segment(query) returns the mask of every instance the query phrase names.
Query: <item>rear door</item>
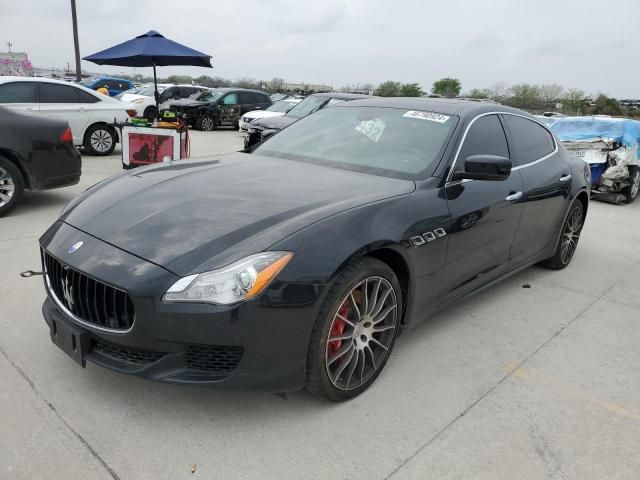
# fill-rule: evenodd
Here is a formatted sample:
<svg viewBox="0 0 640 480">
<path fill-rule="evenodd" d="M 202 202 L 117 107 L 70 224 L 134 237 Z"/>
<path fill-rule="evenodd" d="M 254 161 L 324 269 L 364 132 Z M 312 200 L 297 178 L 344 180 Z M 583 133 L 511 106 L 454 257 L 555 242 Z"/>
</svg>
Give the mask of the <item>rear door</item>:
<svg viewBox="0 0 640 480">
<path fill-rule="evenodd" d="M 238 98 L 238 93 L 234 92 L 226 94 L 222 99 L 219 104 L 218 108 L 220 113 L 220 123 L 224 125 L 235 125 L 234 121 L 238 116 L 239 109 Z M 236 122 L 237 125 L 237 119 Z"/>
<path fill-rule="evenodd" d="M 448 236 L 448 245 L 443 274 L 439 287 L 439 301 L 445 303 L 463 295 L 480 286 L 508 269 L 510 251 L 522 213 L 521 199 L 523 186 L 520 171 L 513 171 L 506 181 L 467 180 L 447 182 L 445 189 L 450 215 L 449 227 L 445 231 L 435 232 L 436 236 Z M 509 158 L 510 154 L 504 130 L 497 114 L 477 116 L 471 123 L 459 149 L 453 171 L 463 171 L 465 158 L 474 155 L 495 155 Z"/>
<path fill-rule="evenodd" d="M 92 119 L 94 111 L 93 104 L 100 101 L 90 94 L 72 86 L 45 82 L 38 82 L 40 86 L 40 112 L 45 115 L 61 118 L 67 121 L 71 127 L 74 138 L 74 143 L 78 145 L 82 144 L 84 133 Z"/>
<path fill-rule="evenodd" d="M 18 81 L 16 82 L 9 82 L 0 84 L 0 104 L 1 106 L 17 110 L 39 111 L 38 96 L 38 82 L 24 82 Z"/>
<path fill-rule="evenodd" d="M 522 218 L 513 245 L 511 255 L 513 262 L 520 262 L 538 253 L 554 241 L 568 207 L 567 203 L 572 181 L 570 167 L 560 156 L 553 136 L 546 128 L 534 121 L 522 116 L 503 114 L 502 118 L 507 131 L 514 169 L 522 174 L 524 188 L 522 201 L 523 207 Z"/>
</svg>

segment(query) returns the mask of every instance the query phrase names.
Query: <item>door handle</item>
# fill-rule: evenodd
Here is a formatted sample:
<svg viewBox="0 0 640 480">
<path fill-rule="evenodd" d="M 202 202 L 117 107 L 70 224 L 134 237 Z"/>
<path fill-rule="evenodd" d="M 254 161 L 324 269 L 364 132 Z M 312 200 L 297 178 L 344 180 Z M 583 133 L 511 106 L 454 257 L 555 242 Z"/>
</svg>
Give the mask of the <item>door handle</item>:
<svg viewBox="0 0 640 480">
<path fill-rule="evenodd" d="M 559 178 L 560 182 L 565 182 L 569 181 L 572 177 L 572 175 L 570 174 L 566 174 Z"/>
<path fill-rule="evenodd" d="M 523 194 L 521 191 L 519 191 L 509 195 L 504 199 L 507 201 L 514 201 L 519 199 L 522 198 Z"/>
</svg>

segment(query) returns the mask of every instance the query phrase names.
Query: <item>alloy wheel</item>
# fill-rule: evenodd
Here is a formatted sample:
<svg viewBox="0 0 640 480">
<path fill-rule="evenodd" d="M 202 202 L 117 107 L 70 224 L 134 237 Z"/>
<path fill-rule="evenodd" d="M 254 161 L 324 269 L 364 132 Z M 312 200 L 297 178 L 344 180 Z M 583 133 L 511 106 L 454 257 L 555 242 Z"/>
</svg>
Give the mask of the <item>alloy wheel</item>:
<svg viewBox="0 0 640 480">
<path fill-rule="evenodd" d="M 206 131 L 210 131 L 213 130 L 214 126 L 214 122 L 212 118 L 207 116 L 203 118 L 201 122 L 202 130 Z"/>
<path fill-rule="evenodd" d="M 102 129 L 97 129 L 91 134 L 90 138 L 90 142 L 91 146 L 96 152 L 101 153 L 108 152 L 111 148 L 113 143 L 113 139 L 111 134 L 108 130 Z"/>
<path fill-rule="evenodd" d="M 11 200 L 14 194 L 15 190 L 15 185 L 14 181 L 9 172 L 4 169 L 0 167 L 0 207 L 3 207 L 8 204 Z"/>
<path fill-rule="evenodd" d="M 640 169 L 635 169 L 634 175 L 631 183 L 629 195 L 631 199 L 635 199 L 640 189 Z"/>
<path fill-rule="evenodd" d="M 337 389 L 349 391 L 362 386 L 383 364 L 393 342 L 398 320 L 398 304 L 395 291 L 390 282 L 379 276 L 372 276 L 361 281 L 349 291 L 342 301 L 330 325 L 325 354 L 325 367 L 330 381 Z"/>
<path fill-rule="evenodd" d="M 569 215 L 565 223 L 562 234 L 562 239 L 560 255 L 560 259 L 563 264 L 566 265 L 570 262 L 576 250 L 583 224 L 584 217 L 582 204 L 578 202 Z"/>
</svg>

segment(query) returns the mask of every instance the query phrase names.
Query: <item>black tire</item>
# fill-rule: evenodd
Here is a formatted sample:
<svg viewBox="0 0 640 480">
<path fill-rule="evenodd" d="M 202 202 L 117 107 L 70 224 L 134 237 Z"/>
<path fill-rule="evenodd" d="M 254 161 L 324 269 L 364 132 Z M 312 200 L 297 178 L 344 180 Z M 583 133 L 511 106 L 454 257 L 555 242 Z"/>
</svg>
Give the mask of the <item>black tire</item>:
<svg viewBox="0 0 640 480">
<path fill-rule="evenodd" d="M 399 331 L 402 308 L 401 289 L 396 276 L 389 266 L 377 259 L 365 257 L 351 262 L 341 271 L 331 286 L 318 315 L 311 336 L 307 358 L 306 390 L 315 396 L 332 401 L 344 401 L 355 397 L 363 392 L 372 384 L 383 369 L 390 355 Z M 361 370 L 359 383 L 356 375 L 353 388 L 348 388 L 358 366 Z M 349 337 L 338 341 L 329 341 L 329 334 Z M 366 315 L 355 315 L 357 303 L 356 296 L 361 299 L 357 314 L 362 310 Z M 343 317 L 349 324 L 342 320 L 342 330 L 333 330 Z M 381 309 L 374 312 L 379 304 Z M 355 329 L 358 322 L 361 328 Z M 378 289 L 374 288 L 378 281 Z"/>
<path fill-rule="evenodd" d="M 24 189 L 24 179 L 20 171 L 15 164 L 4 157 L 0 156 L 0 218 L 11 212 L 20 201 L 23 195 Z"/>
<path fill-rule="evenodd" d="M 84 150 L 91 155 L 100 156 L 110 155 L 115 148 L 117 141 L 117 137 L 114 129 L 104 124 L 94 124 L 87 131 L 84 138 Z"/>
<path fill-rule="evenodd" d="M 629 179 L 630 185 L 624 188 L 622 192 L 625 196 L 627 203 L 632 203 L 638 196 L 640 189 L 640 168 L 636 166 L 629 166 Z"/>
<path fill-rule="evenodd" d="M 583 203 L 577 198 L 573 203 L 565 220 L 563 223 L 562 228 L 556 249 L 553 256 L 540 263 L 543 266 L 550 269 L 558 270 L 566 268 L 571 261 L 576 250 L 585 219 L 585 211 Z"/>
<path fill-rule="evenodd" d="M 153 106 L 148 106 L 144 111 L 143 115 L 149 122 L 153 122 L 157 117 L 158 113 L 157 108 Z"/>
<path fill-rule="evenodd" d="M 204 114 L 199 117 L 196 122 L 196 129 L 203 131 L 208 131 L 217 130 L 219 125 L 218 124 L 217 119 L 210 115 Z"/>
</svg>

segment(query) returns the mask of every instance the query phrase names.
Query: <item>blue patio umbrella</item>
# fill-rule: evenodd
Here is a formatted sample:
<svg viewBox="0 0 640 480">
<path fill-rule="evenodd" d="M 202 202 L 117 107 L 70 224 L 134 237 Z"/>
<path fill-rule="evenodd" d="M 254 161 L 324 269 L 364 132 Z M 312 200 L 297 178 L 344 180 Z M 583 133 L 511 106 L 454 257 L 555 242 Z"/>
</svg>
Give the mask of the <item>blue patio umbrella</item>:
<svg viewBox="0 0 640 480">
<path fill-rule="evenodd" d="M 156 31 L 152 30 L 132 39 L 107 49 L 85 57 L 82 59 L 101 65 L 110 65 L 134 67 L 153 67 L 156 104 L 157 108 L 159 96 L 157 88 L 156 66 L 176 66 L 185 65 L 212 68 L 210 56 L 168 39 Z"/>
</svg>

